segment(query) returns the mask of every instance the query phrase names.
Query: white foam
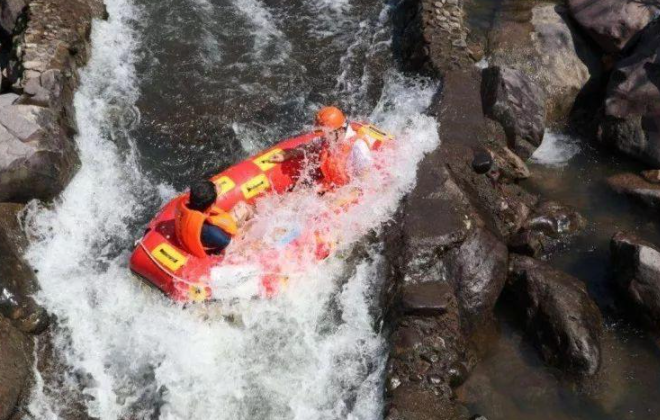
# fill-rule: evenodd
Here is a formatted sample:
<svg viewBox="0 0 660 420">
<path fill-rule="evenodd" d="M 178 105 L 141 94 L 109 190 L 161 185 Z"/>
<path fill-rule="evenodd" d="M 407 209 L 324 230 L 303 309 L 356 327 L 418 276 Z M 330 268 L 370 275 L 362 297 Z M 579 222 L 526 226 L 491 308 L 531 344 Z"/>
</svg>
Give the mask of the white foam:
<svg viewBox="0 0 660 420">
<path fill-rule="evenodd" d="M 254 39 L 254 43 L 253 48 L 254 58 L 261 61 L 266 60 L 271 63 L 278 63 L 286 60 L 289 56 L 292 48 L 290 43 L 284 34 L 278 27 L 276 18 L 266 6 L 259 0 L 233 0 L 233 5 L 253 26 L 252 32 Z"/>
<path fill-rule="evenodd" d="M 134 114 L 120 111 L 133 108 L 138 95 L 135 73 L 136 34 L 132 30 L 131 19 L 140 17 L 129 0 L 109 0 L 107 4 L 110 20 L 94 23 L 92 59 L 82 74 L 82 85 L 75 100 L 80 135 L 76 136 L 83 166 L 61 197 L 51 208 L 33 204 L 29 215 L 31 232 L 36 238 L 26 255 L 37 270 L 42 290 L 37 299 L 59 319 L 53 342 L 55 356 L 66 371 L 58 371 L 59 379 L 45 374 L 34 389 L 29 410 L 33 419 L 54 418 L 82 403 L 90 416 L 105 420 L 124 418 L 150 418 L 158 406 L 161 419 L 372 419 L 380 418 L 384 341 L 374 330 L 369 307 L 382 277 L 377 247 L 370 258 L 355 265 L 346 264 L 347 251 L 369 230 L 376 229 L 391 216 L 403 194 L 414 184 L 417 162 L 439 142 L 434 119 L 423 114 L 437 87 L 393 73 L 387 74 L 384 92 L 370 118 L 397 136 L 396 147 L 380 156 L 389 171 L 370 173 L 361 186 L 366 192 L 362 204 L 347 212 L 323 219 L 327 227 L 340 234 L 335 252 L 324 262 L 305 257 L 302 264 L 284 266 L 292 274 L 289 287 L 274 299 L 251 299 L 260 278 L 253 266 L 237 267 L 224 287 L 234 294 L 233 308 L 241 315 L 238 325 L 218 315 L 218 307 L 200 305 L 184 310 L 129 275 L 127 264 L 132 240 L 138 233 L 127 228 L 141 213 L 142 204 L 147 196 L 169 198 L 174 192 L 169 186 L 151 186 L 141 177 L 127 125 L 135 121 Z M 277 208 L 261 203 L 260 215 L 272 214 L 271 232 L 277 223 L 286 227 L 314 216 L 332 196 L 300 195 L 268 198 L 282 201 Z"/>
<path fill-rule="evenodd" d="M 531 158 L 532 162 L 543 165 L 560 167 L 567 165 L 572 158 L 580 152 L 581 147 L 578 139 L 568 135 L 546 131 L 541 145 L 536 149 Z"/>
</svg>

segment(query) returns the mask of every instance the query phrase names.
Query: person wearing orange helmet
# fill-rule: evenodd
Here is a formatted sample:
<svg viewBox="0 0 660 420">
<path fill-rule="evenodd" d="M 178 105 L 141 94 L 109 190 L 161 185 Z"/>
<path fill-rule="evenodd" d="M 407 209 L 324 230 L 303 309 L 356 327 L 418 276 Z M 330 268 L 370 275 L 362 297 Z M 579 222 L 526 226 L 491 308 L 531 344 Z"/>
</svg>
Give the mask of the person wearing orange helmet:
<svg viewBox="0 0 660 420">
<path fill-rule="evenodd" d="M 320 180 L 326 187 L 346 185 L 349 181 L 351 175 L 355 175 L 362 171 L 371 164 L 371 156 L 369 146 L 358 139 L 347 120 L 344 114 L 339 108 L 332 106 L 325 106 L 318 111 L 315 118 L 315 129 L 319 137 L 304 145 L 291 149 L 286 150 L 271 157 L 270 162 L 275 163 L 280 163 L 295 159 L 305 159 L 310 167 L 313 179 Z"/>
</svg>

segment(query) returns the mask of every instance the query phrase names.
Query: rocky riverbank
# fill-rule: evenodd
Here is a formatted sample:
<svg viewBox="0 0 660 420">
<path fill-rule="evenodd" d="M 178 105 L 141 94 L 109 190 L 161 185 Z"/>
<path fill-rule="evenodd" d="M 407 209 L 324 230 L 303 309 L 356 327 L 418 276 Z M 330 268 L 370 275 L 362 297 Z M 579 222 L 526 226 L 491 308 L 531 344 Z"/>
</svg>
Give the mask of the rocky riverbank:
<svg viewBox="0 0 660 420">
<path fill-rule="evenodd" d="M 524 162 L 542 142 L 546 129 L 581 134 L 596 144 L 656 166 L 655 103 L 660 103 L 660 90 L 652 71 L 660 41 L 657 37 L 657 5 L 628 1 L 571 0 L 557 3 L 504 0 L 497 10 L 487 33 L 473 35 L 465 2 L 414 0 L 404 2 L 402 26 L 404 69 L 441 78 L 444 88 L 435 110 L 442 144 L 420 164 L 416 189 L 405 199 L 396 227 L 400 230 L 389 243 L 393 297 L 390 315 L 392 338 L 388 370 L 386 418 L 391 419 L 444 419 L 467 418 L 472 414 L 458 403 L 456 391 L 488 348 L 496 331 L 492 322 L 494 304 L 501 302 L 518 318 L 525 337 L 547 364 L 562 371 L 562 380 L 579 382 L 598 374 L 602 359 L 603 323 L 602 313 L 582 281 L 540 261 L 586 227 L 588 222 L 572 208 L 526 192 L 516 184 L 530 174 Z M 611 242 L 616 284 L 624 298 L 617 302 L 654 331 L 657 325 L 657 250 L 653 245 L 620 232 Z M 657 176 L 654 170 L 641 175 L 623 174 L 607 181 L 615 189 L 657 209 Z M 441 34 L 445 29 L 466 41 L 456 44 Z M 443 20 L 448 4 L 460 19 Z"/>
<path fill-rule="evenodd" d="M 0 314 L 5 318 L 0 318 L 0 420 L 22 418 L 21 401 L 29 394 L 33 364 L 33 337 L 47 329 L 48 316 L 30 297 L 39 288 L 33 271 L 22 258 L 27 242 L 20 219 L 25 203 L 33 199 L 51 201 L 62 191 L 75 173 L 79 162 L 73 137 L 76 132 L 73 96 L 79 83 L 77 70 L 87 62 L 90 52 L 89 38 L 93 19 L 104 18 L 105 12 L 102 0 L 1 0 L 0 5 L 0 210 Z"/>
</svg>

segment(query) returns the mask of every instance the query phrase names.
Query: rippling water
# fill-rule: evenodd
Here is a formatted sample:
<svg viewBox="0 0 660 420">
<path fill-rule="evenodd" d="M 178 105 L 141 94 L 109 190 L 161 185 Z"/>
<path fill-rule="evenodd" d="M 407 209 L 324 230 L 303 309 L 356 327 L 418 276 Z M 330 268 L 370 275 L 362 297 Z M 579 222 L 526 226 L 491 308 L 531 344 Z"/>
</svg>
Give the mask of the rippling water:
<svg viewBox="0 0 660 420">
<path fill-rule="evenodd" d="M 368 257 L 348 262 L 349 249 L 390 216 L 401 196 L 414 182 L 417 161 L 438 143 L 436 122 L 423 114 L 438 86 L 426 81 L 406 78 L 391 68 L 390 5 L 376 0 L 331 1 L 203 0 L 174 1 L 108 0 L 109 21 L 94 23 L 92 59 L 82 74 L 82 85 L 75 99 L 80 134 L 76 138 L 81 156 L 82 168 L 54 207 L 31 206 L 28 225 L 35 238 L 28 253 L 43 288 L 37 299 L 57 318 L 50 358 L 39 363 L 49 367 L 39 370 L 29 409 L 34 419 L 79 418 L 78 411 L 99 419 L 374 419 L 382 417 L 382 379 L 385 350 L 372 309 L 382 277 L 378 243 L 369 245 Z M 368 118 L 396 135 L 400 144 L 388 185 L 371 185 L 378 193 L 364 205 L 358 206 L 339 224 L 343 229 L 358 226 L 342 243 L 344 251 L 305 271 L 275 300 L 239 300 L 240 322 L 229 322 L 212 306 L 181 308 L 145 286 L 128 273 L 127 261 L 135 239 L 158 208 L 195 177 L 214 172 L 274 142 L 303 130 L 319 105 L 336 102 L 356 118 Z M 302 199 L 292 203 L 283 202 L 278 218 L 295 222 Z M 312 207 L 319 198 L 306 196 Z"/>
</svg>

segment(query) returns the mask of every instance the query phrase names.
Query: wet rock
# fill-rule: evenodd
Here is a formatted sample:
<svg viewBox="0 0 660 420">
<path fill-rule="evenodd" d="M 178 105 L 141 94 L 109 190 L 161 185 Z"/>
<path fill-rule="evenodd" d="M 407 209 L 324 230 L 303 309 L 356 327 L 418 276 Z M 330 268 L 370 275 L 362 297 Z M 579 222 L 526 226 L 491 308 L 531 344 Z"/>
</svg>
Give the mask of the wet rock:
<svg viewBox="0 0 660 420">
<path fill-rule="evenodd" d="M 507 296 L 520 310 L 523 315 L 527 335 L 530 337 L 546 362 L 559 367 L 572 374 L 580 376 L 592 376 L 597 372 L 601 362 L 602 319 L 599 310 L 589 296 L 583 283 L 576 279 L 540 261 L 525 256 L 513 256 L 511 260 L 506 290 Z"/>
<path fill-rule="evenodd" d="M 484 114 L 500 123 L 506 133 L 508 147 L 526 158 L 529 150 L 533 150 L 541 144 L 545 129 L 545 95 L 541 88 L 523 73 L 519 70 L 495 66 L 483 70 L 481 90 Z M 523 141 L 529 144 L 521 148 L 517 146 Z"/>
<path fill-rule="evenodd" d="M 613 71 L 607 89 L 605 104 L 606 114 L 617 118 L 626 118 L 632 116 L 660 116 L 660 64 L 658 64 L 658 52 L 660 48 L 660 22 L 653 22 L 642 33 L 639 41 L 629 56 L 619 61 Z"/>
<path fill-rule="evenodd" d="M 484 229 L 475 229 L 448 260 L 449 282 L 454 286 L 462 316 L 469 328 L 473 330 L 491 319 L 493 309 L 501 293 L 505 283 L 507 274 L 508 252 L 507 247 L 492 234 Z"/>
<path fill-rule="evenodd" d="M 608 116 L 603 116 L 600 118 L 597 136 L 598 141 L 604 146 L 621 152 L 631 157 L 639 160 L 653 166 L 660 166 L 660 117 L 652 117 L 633 115 L 624 119 Z"/>
<path fill-rule="evenodd" d="M 610 176 L 607 180 L 608 185 L 616 192 L 627 196 L 638 202 L 651 208 L 660 209 L 660 185 L 651 183 L 636 174 L 626 173 Z"/>
<path fill-rule="evenodd" d="M 597 79 L 601 74 L 600 58 L 578 31 L 573 27 L 564 7 L 548 4 L 536 5 L 532 2 L 521 2 L 514 0 L 505 0 L 501 7 L 502 12 L 498 16 L 489 36 L 489 62 L 494 66 L 507 67 L 519 70 L 535 82 L 545 92 L 547 121 L 551 123 L 561 123 L 567 120 L 578 95 L 592 78 Z"/>
<path fill-rule="evenodd" d="M 463 1 L 448 1 L 441 3 L 431 0 L 407 0 L 400 3 L 399 9 L 397 14 L 400 18 L 398 24 L 400 35 L 400 49 L 402 58 L 401 62 L 407 70 L 415 71 L 438 76 L 448 70 L 466 68 L 473 64 L 466 42 L 468 30 L 464 22 Z"/>
<path fill-rule="evenodd" d="M 430 282 L 415 284 L 408 284 L 404 285 L 402 290 L 401 307 L 404 314 L 425 315 L 440 315 L 446 313 L 450 301 L 452 297 L 452 292 L 451 287 L 446 283 Z"/>
<path fill-rule="evenodd" d="M 526 229 L 539 232 L 549 236 L 556 237 L 577 233 L 586 227 L 586 220 L 572 207 L 553 201 L 545 201 L 538 205 L 533 214 L 526 222 Z"/>
<path fill-rule="evenodd" d="M 28 396 L 30 389 L 29 381 L 31 376 L 33 347 L 32 340 L 11 326 L 7 321 L 0 318 L 0 420 L 11 419 L 17 412 L 19 402 Z"/>
<path fill-rule="evenodd" d="M 0 108 L 0 201 L 14 201 L 25 202 L 34 198 L 49 200 L 53 198 L 67 185 L 79 163 L 73 142 L 67 137 L 58 123 L 56 115 L 50 109 L 29 105 L 8 105 Z"/>
<path fill-rule="evenodd" d="M 655 169 L 657 170 L 651 170 L 643 171 L 641 174 L 643 178 L 647 181 L 651 183 L 658 184 L 660 183 L 660 170 Z"/>
<path fill-rule="evenodd" d="M 529 169 L 523 160 L 516 154 L 506 147 L 502 147 L 497 149 L 489 148 L 488 149 L 499 172 L 497 182 L 511 183 L 529 178 L 531 175 Z"/>
<path fill-rule="evenodd" d="M 617 287 L 622 291 L 629 306 L 637 317 L 656 331 L 660 331 L 660 252 L 657 247 L 648 242 L 642 240 L 631 234 L 624 232 L 618 232 L 611 240 L 611 249 L 614 277 Z"/>
<path fill-rule="evenodd" d="M 607 53 L 616 54 L 629 47 L 635 42 L 638 34 L 654 17 L 658 10 L 658 5 L 651 2 L 643 2 L 636 0 L 569 0 L 568 4 L 571 15 L 601 48 Z"/>
<path fill-rule="evenodd" d="M 34 333 L 41 333 L 48 325 L 48 317 L 46 312 L 34 302 L 31 295 L 38 290 L 38 284 L 33 271 L 21 256 L 27 244 L 26 240 L 18 221 L 18 214 L 24 206 L 18 204 L 0 203 L 0 314 L 11 320 L 16 327 L 25 332 Z"/>
<path fill-rule="evenodd" d="M 13 33 L 18 17 L 24 12 L 27 5 L 27 0 L 0 0 L 0 33 L 5 36 L 9 36 Z"/>
</svg>

